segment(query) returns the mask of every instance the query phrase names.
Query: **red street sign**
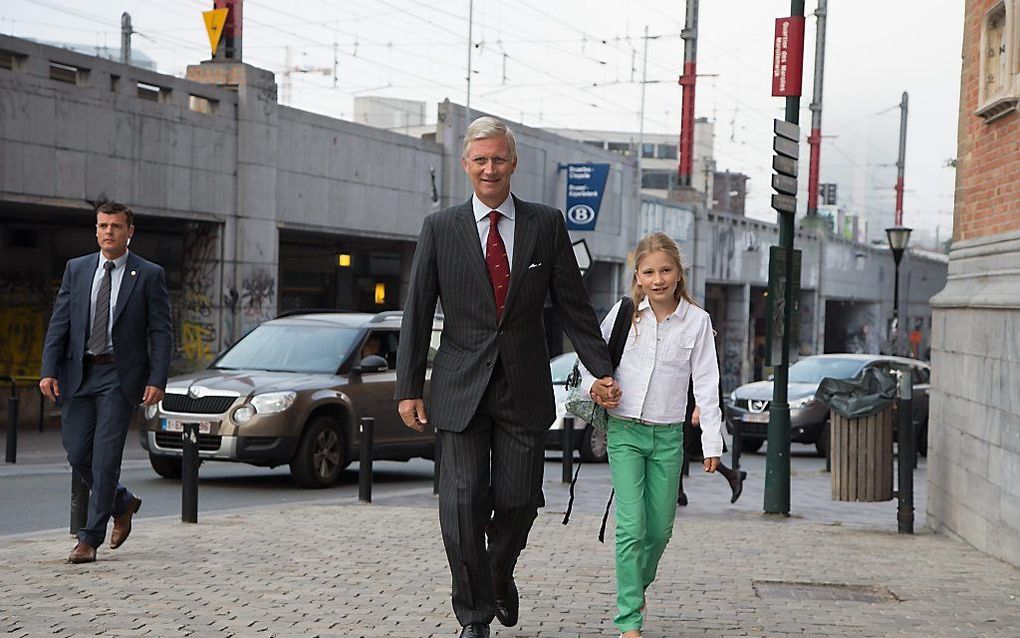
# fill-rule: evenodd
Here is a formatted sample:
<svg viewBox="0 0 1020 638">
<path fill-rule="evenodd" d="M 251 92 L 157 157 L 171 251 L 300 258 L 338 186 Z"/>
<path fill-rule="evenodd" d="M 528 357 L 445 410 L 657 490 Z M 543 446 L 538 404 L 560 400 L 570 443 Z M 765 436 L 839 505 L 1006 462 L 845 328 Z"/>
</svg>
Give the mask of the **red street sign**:
<svg viewBox="0 0 1020 638">
<path fill-rule="evenodd" d="M 774 52 L 772 80 L 772 95 L 778 97 L 801 97 L 805 18 L 800 15 L 776 19 L 775 25 Z"/>
</svg>

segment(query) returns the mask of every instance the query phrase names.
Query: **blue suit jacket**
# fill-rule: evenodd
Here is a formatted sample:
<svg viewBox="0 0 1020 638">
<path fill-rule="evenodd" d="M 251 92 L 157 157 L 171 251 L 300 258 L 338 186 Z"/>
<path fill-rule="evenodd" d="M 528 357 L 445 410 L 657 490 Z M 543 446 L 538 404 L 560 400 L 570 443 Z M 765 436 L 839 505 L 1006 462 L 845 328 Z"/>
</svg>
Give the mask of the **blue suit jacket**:
<svg viewBox="0 0 1020 638">
<path fill-rule="evenodd" d="M 165 389 L 173 342 L 169 297 L 163 267 L 129 253 L 112 320 L 113 351 L 122 391 L 131 403 L 141 403 L 145 386 L 149 385 Z M 71 397 L 81 386 L 89 322 L 91 290 L 100 252 L 68 260 L 48 328 L 44 347 L 41 377 L 57 377 L 62 397 Z"/>
</svg>

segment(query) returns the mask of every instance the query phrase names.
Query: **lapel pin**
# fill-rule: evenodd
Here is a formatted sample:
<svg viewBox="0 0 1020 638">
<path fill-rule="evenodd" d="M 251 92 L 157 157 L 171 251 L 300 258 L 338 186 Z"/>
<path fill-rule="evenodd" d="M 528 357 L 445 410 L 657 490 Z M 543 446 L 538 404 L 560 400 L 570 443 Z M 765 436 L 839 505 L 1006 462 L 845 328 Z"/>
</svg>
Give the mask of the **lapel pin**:
<svg viewBox="0 0 1020 638">
<path fill-rule="evenodd" d="M 136 276 L 136 271 L 133 270 L 130 272 L 131 276 Z"/>
</svg>

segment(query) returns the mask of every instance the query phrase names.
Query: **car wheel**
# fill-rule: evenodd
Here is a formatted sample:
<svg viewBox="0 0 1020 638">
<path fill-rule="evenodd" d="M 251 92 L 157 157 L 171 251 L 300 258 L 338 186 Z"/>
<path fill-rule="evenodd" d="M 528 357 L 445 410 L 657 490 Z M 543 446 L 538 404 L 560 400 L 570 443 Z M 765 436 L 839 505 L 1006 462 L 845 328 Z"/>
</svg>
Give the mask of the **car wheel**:
<svg viewBox="0 0 1020 638">
<path fill-rule="evenodd" d="M 180 457 L 163 456 L 154 454 L 150 452 L 149 457 L 150 463 L 153 469 L 159 476 L 169 479 L 180 479 L 182 475 L 182 461 Z"/>
<path fill-rule="evenodd" d="M 741 442 L 741 453 L 757 453 L 763 446 L 766 440 L 759 438 L 752 438 L 742 437 Z"/>
<path fill-rule="evenodd" d="M 579 448 L 580 457 L 583 462 L 592 463 L 605 463 L 608 459 L 607 433 L 598 430 L 589 424 L 586 427 L 583 433 Z"/>
<path fill-rule="evenodd" d="M 327 416 L 315 416 L 308 422 L 290 466 L 292 478 L 299 486 L 307 488 L 325 488 L 335 483 L 341 472 L 346 466 L 346 445 L 339 426 L 335 420 Z"/>
<path fill-rule="evenodd" d="M 829 420 L 827 419 L 823 424 L 818 440 L 815 443 L 817 454 L 823 458 L 828 458 L 830 450 L 831 432 L 831 425 Z"/>
</svg>

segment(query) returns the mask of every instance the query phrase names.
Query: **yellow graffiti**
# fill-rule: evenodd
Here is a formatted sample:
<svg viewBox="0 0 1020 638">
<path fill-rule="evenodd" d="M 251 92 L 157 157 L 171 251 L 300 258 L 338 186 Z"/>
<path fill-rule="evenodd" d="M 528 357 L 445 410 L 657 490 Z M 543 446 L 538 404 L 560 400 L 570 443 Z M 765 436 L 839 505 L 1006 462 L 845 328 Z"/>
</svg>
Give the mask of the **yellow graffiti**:
<svg viewBox="0 0 1020 638">
<path fill-rule="evenodd" d="M 214 333 L 211 327 L 198 323 L 186 320 L 181 323 L 181 351 L 184 358 L 192 361 L 203 362 L 211 361 L 213 357 L 213 351 L 210 345 L 214 338 Z"/>
<path fill-rule="evenodd" d="M 44 322 L 42 309 L 37 307 L 0 307 L 0 375 L 39 377 L 43 346 L 45 338 Z"/>
</svg>

